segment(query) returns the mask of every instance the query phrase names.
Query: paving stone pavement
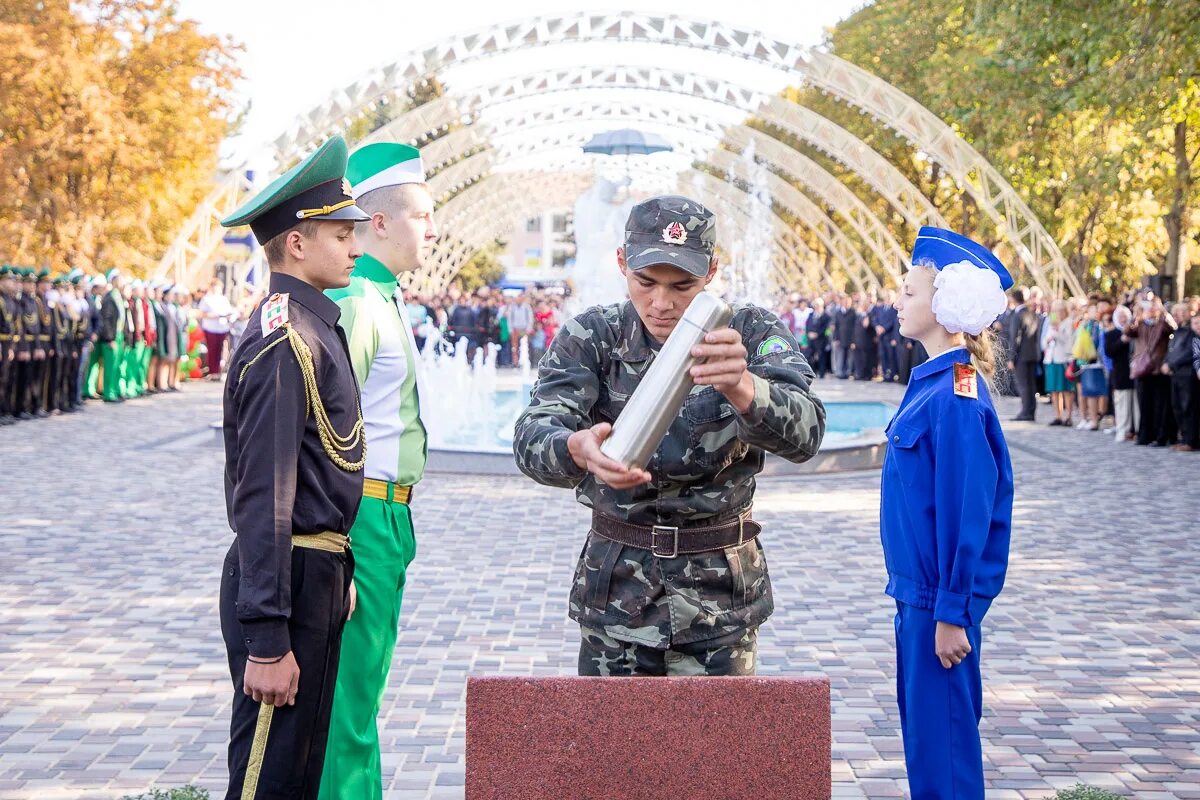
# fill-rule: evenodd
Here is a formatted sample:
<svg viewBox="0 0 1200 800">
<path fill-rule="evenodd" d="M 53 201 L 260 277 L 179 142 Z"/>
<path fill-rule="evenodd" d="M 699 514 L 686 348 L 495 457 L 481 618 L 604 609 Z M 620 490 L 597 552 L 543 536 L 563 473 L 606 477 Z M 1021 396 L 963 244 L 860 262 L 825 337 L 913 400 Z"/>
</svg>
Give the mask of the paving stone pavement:
<svg viewBox="0 0 1200 800">
<path fill-rule="evenodd" d="M 220 563 L 229 542 L 220 479 L 223 456 L 208 425 L 220 416 L 217 387 L 189 385 L 184 393 L 0 429 L 0 543 L 4 553 L 0 615 L 0 798 L 115 798 L 147 789 L 197 783 L 218 794 L 223 789 L 225 740 L 231 693 L 219 631 L 216 600 Z M 1200 457 L 1114 444 L 1107 435 L 1016 423 L 1007 428 L 1017 479 L 1016 525 L 1009 582 L 984 626 L 985 747 L 990 798 L 1040 798 L 1081 781 L 1137 798 L 1200 798 L 1200 522 Z M 565 617 L 567 588 L 587 519 L 568 492 L 539 487 L 524 479 L 438 474 L 420 484 L 415 505 L 419 552 L 410 577 L 395 665 L 383 705 L 382 734 L 386 797 L 402 799 L 462 797 L 465 677 L 470 674 L 559 675 L 573 672 L 578 632 Z M 903 763 L 893 685 L 892 608 L 885 596 L 877 529 L 878 472 L 762 480 L 755 515 L 762 520 L 778 610 L 761 632 L 761 675 L 829 675 L 833 691 L 833 776 L 835 798 L 904 797 Z M 899 387 L 824 382 L 819 391 L 828 399 L 899 399 Z"/>
</svg>

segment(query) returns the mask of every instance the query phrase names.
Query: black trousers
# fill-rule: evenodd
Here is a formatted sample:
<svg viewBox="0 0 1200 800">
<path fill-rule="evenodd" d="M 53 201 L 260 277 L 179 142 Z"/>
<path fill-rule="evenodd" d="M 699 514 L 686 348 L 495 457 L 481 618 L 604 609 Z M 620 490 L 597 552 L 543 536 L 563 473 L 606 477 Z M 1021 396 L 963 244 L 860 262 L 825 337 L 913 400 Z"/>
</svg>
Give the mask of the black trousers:
<svg viewBox="0 0 1200 800">
<path fill-rule="evenodd" d="M 72 410 L 80 404 L 80 352 L 77 348 L 64 360 L 64 373 L 61 385 L 60 409 L 64 411 Z"/>
<path fill-rule="evenodd" d="M 273 709 L 254 800 L 316 800 L 319 794 L 340 652 L 341 635 L 349 607 L 349 588 L 353 573 L 353 556 L 295 547 L 292 553 L 292 611 L 288 626 L 292 650 L 301 671 L 295 705 Z M 261 705 L 243 692 L 247 651 L 236 611 L 240 571 L 236 539 L 224 561 L 219 604 L 221 623 L 234 690 L 228 757 L 229 785 L 225 800 L 241 800 Z"/>
<path fill-rule="evenodd" d="M 13 388 L 13 376 L 15 364 L 15 357 L 8 343 L 0 342 L 0 417 L 5 417 L 12 414 Z"/>
<path fill-rule="evenodd" d="M 860 381 L 870 381 L 874 374 L 874 368 L 876 363 L 874 350 L 868 350 L 862 347 L 859 347 L 851 352 L 852 371 L 855 378 Z"/>
<path fill-rule="evenodd" d="M 44 411 L 51 412 L 58 409 L 59 391 L 62 372 L 62 358 L 58 353 L 47 357 L 45 371 L 42 378 L 42 394 L 40 406 Z"/>
<path fill-rule="evenodd" d="M 1021 408 L 1018 416 L 1032 420 L 1036 417 L 1036 402 L 1035 393 L 1037 385 L 1037 361 L 1017 361 L 1015 365 L 1015 377 L 1018 393 L 1021 399 Z"/>
<path fill-rule="evenodd" d="M 41 397 L 41 384 L 45 361 L 32 359 L 28 361 L 20 361 L 16 363 L 13 409 L 12 414 L 33 413 L 38 410 Z"/>
<path fill-rule="evenodd" d="M 1165 445 L 1171 443 L 1175 435 L 1174 415 L 1171 408 L 1170 378 L 1159 373 L 1135 380 L 1136 397 L 1140 413 L 1140 418 L 1137 442 L 1142 445 L 1153 443 Z"/>
<path fill-rule="evenodd" d="M 881 339 L 878 348 L 880 363 L 882 377 L 884 381 L 890 382 L 894 380 L 897 372 L 897 345 L 893 345 L 890 339 Z"/>
<path fill-rule="evenodd" d="M 1200 449 L 1200 382 L 1192 372 L 1171 375 L 1171 391 L 1173 408 L 1182 444 Z"/>
</svg>

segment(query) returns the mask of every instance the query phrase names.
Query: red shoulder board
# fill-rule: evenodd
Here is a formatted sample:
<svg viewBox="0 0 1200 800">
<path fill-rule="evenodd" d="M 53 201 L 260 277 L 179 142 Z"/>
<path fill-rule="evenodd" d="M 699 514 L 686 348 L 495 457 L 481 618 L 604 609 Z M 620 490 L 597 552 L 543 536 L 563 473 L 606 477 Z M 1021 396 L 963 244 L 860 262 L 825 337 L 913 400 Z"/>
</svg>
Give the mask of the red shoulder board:
<svg viewBox="0 0 1200 800">
<path fill-rule="evenodd" d="M 957 363 L 954 367 L 954 392 L 957 396 L 978 399 L 977 382 L 977 373 L 975 367 L 969 364 Z"/>
</svg>

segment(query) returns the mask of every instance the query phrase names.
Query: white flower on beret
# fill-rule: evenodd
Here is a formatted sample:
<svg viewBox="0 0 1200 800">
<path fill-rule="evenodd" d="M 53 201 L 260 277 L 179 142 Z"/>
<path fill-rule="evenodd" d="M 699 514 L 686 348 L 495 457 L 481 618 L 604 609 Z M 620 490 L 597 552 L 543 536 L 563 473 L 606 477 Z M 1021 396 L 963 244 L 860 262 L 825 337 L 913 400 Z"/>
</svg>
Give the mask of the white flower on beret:
<svg viewBox="0 0 1200 800">
<path fill-rule="evenodd" d="M 932 302 L 932 310 L 938 322 L 950 333 L 966 333 L 977 336 L 994 322 L 1006 309 L 1007 301 L 998 276 L 993 270 L 981 268 L 972 262 L 963 261 L 945 266 L 937 273 L 934 283 L 935 291 Z"/>
</svg>

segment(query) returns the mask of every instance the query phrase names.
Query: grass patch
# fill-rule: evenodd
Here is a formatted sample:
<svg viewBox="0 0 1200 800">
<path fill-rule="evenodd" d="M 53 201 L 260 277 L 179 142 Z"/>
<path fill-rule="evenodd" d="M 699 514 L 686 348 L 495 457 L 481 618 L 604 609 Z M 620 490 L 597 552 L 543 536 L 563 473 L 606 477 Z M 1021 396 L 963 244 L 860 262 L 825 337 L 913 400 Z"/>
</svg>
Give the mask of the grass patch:
<svg viewBox="0 0 1200 800">
<path fill-rule="evenodd" d="M 167 790 L 154 789 L 138 795 L 127 795 L 121 800 L 211 800 L 208 791 L 188 784 L 188 786 Z"/>
<path fill-rule="evenodd" d="M 1110 791 L 1096 787 L 1078 784 L 1072 788 L 1061 790 L 1054 796 L 1054 800 L 1124 800 L 1121 796 Z"/>
</svg>

